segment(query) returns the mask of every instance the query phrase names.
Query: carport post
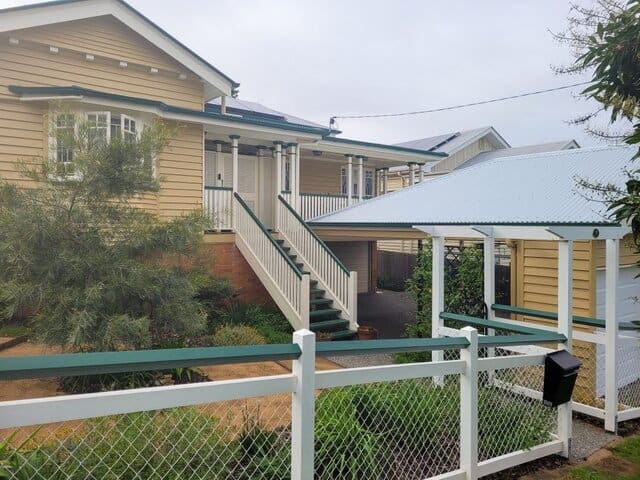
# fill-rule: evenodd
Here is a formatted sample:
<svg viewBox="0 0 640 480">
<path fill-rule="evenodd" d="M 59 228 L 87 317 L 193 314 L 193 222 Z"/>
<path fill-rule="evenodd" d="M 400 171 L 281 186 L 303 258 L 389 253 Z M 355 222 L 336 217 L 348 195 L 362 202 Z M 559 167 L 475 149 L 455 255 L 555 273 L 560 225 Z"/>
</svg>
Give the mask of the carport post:
<svg viewBox="0 0 640 480">
<path fill-rule="evenodd" d="M 618 324 L 616 316 L 617 293 L 619 272 L 619 239 L 606 239 L 605 300 L 605 430 L 612 432 L 617 432 L 618 400 L 617 348 Z"/>
<path fill-rule="evenodd" d="M 492 320 L 495 316 L 491 307 L 495 302 L 495 239 L 489 236 L 483 239 L 484 278 L 484 302 L 487 308 L 487 318 Z M 487 353 L 487 357 L 495 357 L 495 348 L 488 348 Z M 487 336 L 495 336 L 495 329 L 487 329 Z M 491 382 L 493 379 L 493 371 L 488 371 L 488 375 Z"/>
<path fill-rule="evenodd" d="M 442 324 L 440 314 L 444 309 L 444 280 L 445 275 L 444 268 L 444 255 L 445 237 L 436 236 L 432 238 L 432 338 L 438 338 L 440 335 L 440 328 Z M 442 351 L 432 351 L 432 361 L 442 361 L 444 357 Z M 437 385 L 443 385 L 443 377 L 437 377 L 433 379 Z"/>
<path fill-rule="evenodd" d="M 569 240 L 560 240 L 558 246 L 558 333 L 564 334 L 567 340 L 565 344 L 561 343 L 557 345 L 559 349 L 566 349 L 570 352 L 572 351 L 573 285 L 573 241 Z M 568 458 L 571 451 L 572 427 L 572 403 L 570 401 L 562 405 L 558 406 L 558 437 L 563 443 L 562 455 Z"/>
</svg>

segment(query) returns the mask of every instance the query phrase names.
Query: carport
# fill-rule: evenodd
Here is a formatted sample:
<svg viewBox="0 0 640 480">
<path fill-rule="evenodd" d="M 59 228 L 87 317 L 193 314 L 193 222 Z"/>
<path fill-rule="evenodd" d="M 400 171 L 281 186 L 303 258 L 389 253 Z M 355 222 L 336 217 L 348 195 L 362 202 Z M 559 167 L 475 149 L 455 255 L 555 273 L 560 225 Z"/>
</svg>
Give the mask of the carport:
<svg viewBox="0 0 640 480">
<path fill-rule="evenodd" d="M 492 335 L 496 310 L 520 316 L 520 320 L 501 320 L 520 327 L 531 326 L 530 320 L 540 319 L 556 321 L 554 325 L 535 325 L 566 335 L 568 342 L 558 347 L 572 350 L 574 340 L 604 346 L 605 392 L 603 403 L 597 398 L 585 403 L 572 402 L 575 410 L 604 420 L 606 430 L 616 431 L 618 422 L 640 417 L 640 404 L 619 404 L 618 353 L 621 342 L 638 342 L 638 338 L 623 331 L 638 328 L 633 324 L 619 322 L 617 314 L 620 241 L 631 229 L 609 217 L 605 204 L 578 185 L 579 180 L 602 184 L 623 185 L 627 177 L 625 172 L 637 150 L 623 145 L 536 154 L 494 160 L 383 196 L 314 220 L 313 227 L 350 228 L 401 228 L 410 226 L 430 236 L 433 242 L 432 311 L 432 337 L 457 336 L 459 332 L 446 326 L 446 322 L 453 321 L 485 328 L 487 335 Z M 517 305 L 496 305 L 495 300 L 495 244 L 496 240 L 543 240 L 557 242 L 557 311 L 530 310 Z M 464 239 L 482 239 L 484 247 L 484 300 L 488 308 L 488 319 L 475 318 L 444 311 L 444 266 L 445 242 L 447 238 Z M 605 316 L 600 319 L 573 315 L 573 244 L 576 240 L 605 240 Z M 559 413 L 565 419 L 561 424 L 570 429 L 571 406 L 567 405 Z M 534 389 L 522 387 L 521 391 L 535 397 L 541 393 Z M 433 361 L 442 360 L 442 352 L 434 352 Z M 497 353 L 489 349 L 489 356 Z"/>
</svg>

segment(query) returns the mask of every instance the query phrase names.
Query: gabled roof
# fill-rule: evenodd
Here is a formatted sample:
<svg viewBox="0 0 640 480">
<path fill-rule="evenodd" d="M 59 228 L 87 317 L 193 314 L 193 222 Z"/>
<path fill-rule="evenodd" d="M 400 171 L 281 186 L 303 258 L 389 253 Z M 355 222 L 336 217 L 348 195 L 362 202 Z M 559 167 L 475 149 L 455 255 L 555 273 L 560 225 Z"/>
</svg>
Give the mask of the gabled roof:
<svg viewBox="0 0 640 480">
<path fill-rule="evenodd" d="M 493 127 L 488 126 L 469 130 L 448 133 L 431 137 L 408 141 L 396 144 L 400 146 L 433 152 L 443 152 L 449 155 L 453 155 L 462 149 L 483 137 L 487 137 L 487 140 L 491 142 L 496 149 L 509 148 L 510 146 Z"/>
<path fill-rule="evenodd" d="M 565 150 L 494 159 L 379 197 L 310 221 L 313 226 L 366 227 L 388 227 L 429 225 L 617 225 L 607 212 L 605 203 L 593 200 L 593 193 L 577 186 L 578 180 L 623 186 L 627 178 L 626 171 L 637 151 L 637 147 L 623 146 L 609 146 L 596 148 Z"/>
<path fill-rule="evenodd" d="M 107 15 L 111 15 L 117 19 L 203 79 L 205 86 L 205 98 L 210 99 L 218 97 L 222 94 L 230 96 L 237 88 L 239 84 L 205 60 L 128 4 L 122 0 L 58 0 L 54 1 L 16 7 L 0 10 L 0 32 L 4 32 Z"/>
<path fill-rule="evenodd" d="M 517 156 L 531 154 L 580 148 L 579 144 L 574 140 L 564 140 L 562 141 L 508 148 L 480 153 L 457 167 L 453 170 L 460 170 L 480 163 L 499 158 Z"/>
</svg>

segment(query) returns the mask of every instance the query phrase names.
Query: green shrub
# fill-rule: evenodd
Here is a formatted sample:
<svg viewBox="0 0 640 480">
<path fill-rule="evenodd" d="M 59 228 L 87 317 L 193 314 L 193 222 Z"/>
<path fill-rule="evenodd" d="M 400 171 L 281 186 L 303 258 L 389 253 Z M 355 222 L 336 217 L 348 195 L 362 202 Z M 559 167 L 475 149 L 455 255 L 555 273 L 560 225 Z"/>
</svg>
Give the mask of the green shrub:
<svg viewBox="0 0 640 480">
<path fill-rule="evenodd" d="M 292 337 L 293 329 L 284 316 L 280 312 L 272 310 L 264 306 L 245 303 L 236 302 L 229 305 L 227 310 L 222 313 L 218 320 L 218 324 L 246 325 L 256 329 L 264 338 L 267 343 L 274 344 L 291 343 Z"/>
<path fill-rule="evenodd" d="M 221 325 L 217 328 L 212 337 L 213 345 L 220 346 L 256 345 L 265 344 L 266 342 L 263 336 L 254 328 L 249 327 L 245 325 L 236 325 L 229 324 L 225 325 Z"/>
<path fill-rule="evenodd" d="M 316 478 L 323 480 L 333 480 L 337 478 L 349 480 L 377 478 L 383 470 L 383 465 L 386 454 L 383 441 L 379 434 L 368 429 L 359 417 L 358 406 L 362 399 L 358 397 L 366 387 L 349 387 L 329 390 L 322 393 L 318 398 L 316 407 L 315 452 Z"/>
<path fill-rule="evenodd" d="M 0 337 L 11 337 L 30 336 L 33 334 L 32 329 L 26 326 L 18 325 L 8 325 L 6 326 L 0 327 Z"/>
</svg>

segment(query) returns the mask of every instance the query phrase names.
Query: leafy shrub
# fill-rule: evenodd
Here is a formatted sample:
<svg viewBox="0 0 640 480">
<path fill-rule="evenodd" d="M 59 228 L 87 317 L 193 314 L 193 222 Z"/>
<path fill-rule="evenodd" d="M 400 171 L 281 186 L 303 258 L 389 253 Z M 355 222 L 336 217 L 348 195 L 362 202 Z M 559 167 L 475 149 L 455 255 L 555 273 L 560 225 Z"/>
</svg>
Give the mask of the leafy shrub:
<svg viewBox="0 0 640 480">
<path fill-rule="evenodd" d="M 180 408 L 156 412 L 143 412 L 114 417 L 105 417 L 89 421 L 82 438 L 69 437 L 55 453 L 60 469 L 66 474 L 64 478 L 79 479 L 91 478 L 100 479 L 148 479 L 209 478 L 221 480 L 227 478 L 226 468 L 230 454 L 225 442 L 217 431 L 215 417 L 191 408 Z"/>
<path fill-rule="evenodd" d="M 0 337 L 10 337 L 31 336 L 32 334 L 32 329 L 26 326 L 20 325 L 7 325 L 0 328 Z"/>
<path fill-rule="evenodd" d="M 217 328 L 212 337 L 212 341 L 214 345 L 219 346 L 256 345 L 265 344 L 266 342 L 263 336 L 254 328 L 243 325 L 236 325 L 229 324 L 225 325 L 222 325 Z"/>
<path fill-rule="evenodd" d="M 208 377 L 196 368 L 185 367 L 159 371 L 146 371 L 100 374 L 94 375 L 61 377 L 59 381 L 59 389 L 65 393 L 74 394 L 120 390 L 140 388 L 164 385 L 169 383 L 180 384 L 208 381 Z"/>
<path fill-rule="evenodd" d="M 227 310 L 223 312 L 219 319 L 219 324 L 246 325 L 256 329 L 264 338 L 267 343 L 274 343 L 278 344 L 291 342 L 293 329 L 284 316 L 280 312 L 272 310 L 264 306 L 245 303 L 236 302 L 229 305 Z"/>
</svg>

